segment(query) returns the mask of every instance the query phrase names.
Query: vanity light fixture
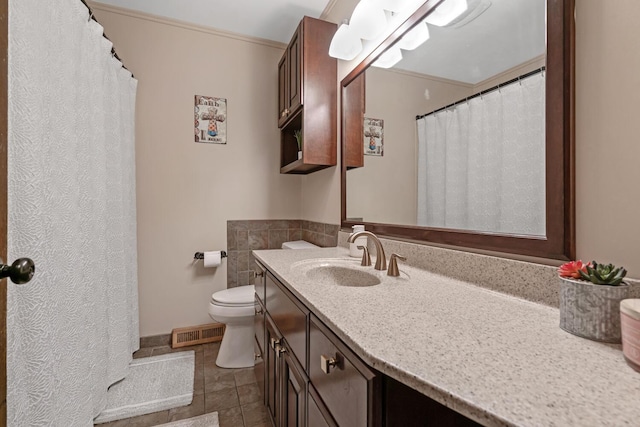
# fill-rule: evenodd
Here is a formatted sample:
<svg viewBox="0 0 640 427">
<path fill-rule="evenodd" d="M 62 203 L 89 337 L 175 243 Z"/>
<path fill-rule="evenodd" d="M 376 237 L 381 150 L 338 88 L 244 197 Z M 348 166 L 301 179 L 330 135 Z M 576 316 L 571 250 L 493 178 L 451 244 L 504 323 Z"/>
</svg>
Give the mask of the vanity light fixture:
<svg viewBox="0 0 640 427">
<path fill-rule="evenodd" d="M 362 44 L 361 40 L 350 27 L 345 20 L 338 29 L 332 39 L 329 49 L 329 54 L 331 57 L 343 60 L 353 60 L 362 50 Z"/>
<path fill-rule="evenodd" d="M 416 26 L 401 38 L 397 45 L 400 48 L 406 50 L 413 50 L 428 40 L 430 36 L 427 24 L 423 21 Z"/>
<path fill-rule="evenodd" d="M 430 24 L 437 26 L 446 26 L 467 10 L 467 0 L 446 0 L 441 4 L 430 14 L 426 17 L 425 21 Z"/>
<path fill-rule="evenodd" d="M 399 46 L 395 45 L 390 48 L 379 57 L 372 65 L 379 68 L 390 68 L 403 59 L 402 54 Z"/>
<path fill-rule="evenodd" d="M 329 56 L 343 60 L 352 60 L 361 52 L 363 47 L 360 39 L 372 40 L 377 38 L 392 26 L 398 23 L 393 21 L 395 16 L 401 16 L 404 11 L 413 11 L 422 4 L 425 0 L 360 0 L 353 12 L 349 23 L 345 20 L 336 32 L 330 44 Z M 430 37 L 426 23 L 421 23 L 402 39 L 398 46 L 406 50 L 414 49 Z M 392 53 L 382 55 L 377 62 L 386 64 L 388 60 L 382 60 L 383 56 L 393 58 L 396 62 L 402 59 L 401 52 L 397 49 Z M 447 0 L 446 3 L 453 0 Z"/>
<path fill-rule="evenodd" d="M 360 39 L 370 40 L 374 39 L 382 34 L 385 30 L 387 26 L 386 16 L 383 9 L 376 4 L 375 0 L 361 0 L 356 6 L 352 14 L 350 22 L 350 27 Z"/>
</svg>

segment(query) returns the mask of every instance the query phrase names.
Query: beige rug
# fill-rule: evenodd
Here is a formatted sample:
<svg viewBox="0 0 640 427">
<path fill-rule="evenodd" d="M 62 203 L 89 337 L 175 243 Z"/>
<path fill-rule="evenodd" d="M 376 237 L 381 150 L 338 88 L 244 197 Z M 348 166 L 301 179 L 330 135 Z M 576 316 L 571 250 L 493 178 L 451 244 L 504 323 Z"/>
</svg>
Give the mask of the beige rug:
<svg viewBox="0 0 640 427">
<path fill-rule="evenodd" d="M 212 412 L 196 417 L 187 419 L 164 424 L 160 425 L 156 427 L 219 427 L 218 412 Z"/>
</svg>

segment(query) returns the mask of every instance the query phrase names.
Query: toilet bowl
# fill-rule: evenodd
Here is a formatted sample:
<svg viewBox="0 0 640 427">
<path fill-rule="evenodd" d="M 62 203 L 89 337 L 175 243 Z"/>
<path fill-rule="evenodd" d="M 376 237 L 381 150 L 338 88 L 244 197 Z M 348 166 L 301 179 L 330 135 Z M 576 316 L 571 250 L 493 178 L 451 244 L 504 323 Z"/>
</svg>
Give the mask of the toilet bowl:
<svg viewBox="0 0 640 427">
<path fill-rule="evenodd" d="M 255 291 L 253 284 L 228 289 L 213 293 L 209 306 L 209 314 L 212 319 L 226 325 L 225 330 L 216 361 L 216 365 L 223 368 L 245 368 L 254 366 L 254 346 L 253 348 L 255 305 L 254 295 Z"/>
<path fill-rule="evenodd" d="M 256 288 L 252 285 L 227 289 L 213 293 L 209 306 L 209 314 L 212 319 L 226 325 L 225 330 L 216 361 L 216 365 L 223 368 L 242 368 L 253 367 L 255 362 L 254 353 L 254 333 L 255 301 L 254 296 Z M 319 248 L 317 246 L 302 240 L 282 243 L 282 249 L 300 249 Z"/>
</svg>

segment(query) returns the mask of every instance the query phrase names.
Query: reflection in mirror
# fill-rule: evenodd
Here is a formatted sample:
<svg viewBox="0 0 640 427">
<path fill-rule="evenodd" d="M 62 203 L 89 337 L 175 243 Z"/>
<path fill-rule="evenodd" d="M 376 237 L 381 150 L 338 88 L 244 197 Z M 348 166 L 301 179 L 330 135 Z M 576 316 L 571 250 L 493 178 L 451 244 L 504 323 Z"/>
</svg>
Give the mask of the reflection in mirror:
<svg viewBox="0 0 640 427">
<path fill-rule="evenodd" d="M 444 26 L 433 25 L 432 12 L 445 2 L 428 0 L 342 80 L 342 226 L 346 228 L 360 223 L 376 234 L 464 247 L 559 259 L 573 258 L 575 254 L 573 137 L 574 133 L 574 0 L 467 0 L 468 10 Z M 388 69 L 381 68 L 383 53 L 400 46 L 401 59 Z M 409 37 L 424 31 L 426 27 L 430 37 L 417 48 L 411 51 Z"/>
<path fill-rule="evenodd" d="M 364 167 L 349 169 L 346 175 L 346 220 L 518 235 L 546 236 L 545 177 L 545 0 L 469 0 L 467 11 L 444 27 L 420 23 L 429 29 L 429 39 L 414 50 L 400 50 L 403 58 L 391 68 L 368 67 L 365 73 L 365 98 L 363 139 Z"/>
</svg>

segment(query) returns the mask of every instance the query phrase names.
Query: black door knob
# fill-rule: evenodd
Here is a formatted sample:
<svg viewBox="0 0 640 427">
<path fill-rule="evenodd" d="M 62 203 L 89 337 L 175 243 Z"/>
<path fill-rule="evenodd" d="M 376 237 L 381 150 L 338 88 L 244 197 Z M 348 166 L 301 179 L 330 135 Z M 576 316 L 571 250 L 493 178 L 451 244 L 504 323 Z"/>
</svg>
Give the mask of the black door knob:
<svg viewBox="0 0 640 427">
<path fill-rule="evenodd" d="M 9 277 L 14 284 L 23 284 L 29 282 L 32 278 L 35 272 L 35 264 L 30 258 L 19 258 L 13 262 L 11 266 L 3 264 L 0 264 L 0 279 Z"/>
</svg>

